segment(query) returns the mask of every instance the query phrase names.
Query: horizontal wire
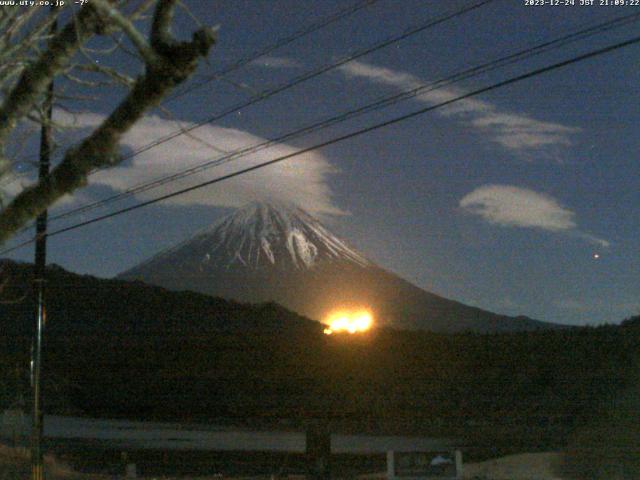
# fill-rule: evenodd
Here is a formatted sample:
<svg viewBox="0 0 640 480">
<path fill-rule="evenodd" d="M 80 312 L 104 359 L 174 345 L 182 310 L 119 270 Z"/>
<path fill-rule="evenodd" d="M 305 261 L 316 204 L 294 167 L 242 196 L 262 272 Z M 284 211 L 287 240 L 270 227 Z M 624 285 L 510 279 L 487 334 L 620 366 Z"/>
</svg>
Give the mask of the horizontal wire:
<svg viewBox="0 0 640 480">
<path fill-rule="evenodd" d="M 132 211 L 171 198 L 263 168 L 301 155 L 331 145 L 392 125 L 402 122 L 480 94 L 489 92 L 554 70 L 605 54 L 619 49 L 640 43 L 640 36 L 633 38 L 549 65 L 493 84 L 467 93 L 446 101 L 417 110 L 394 118 L 317 144 L 235 172 L 185 188 L 175 192 L 113 212 L 48 233 L 48 237 L 58 235 Z M 5 254 L 29 243 L 33 243 L 35 238 L 18 246 L 2 251 L 0 255 Z"/>
</svg>

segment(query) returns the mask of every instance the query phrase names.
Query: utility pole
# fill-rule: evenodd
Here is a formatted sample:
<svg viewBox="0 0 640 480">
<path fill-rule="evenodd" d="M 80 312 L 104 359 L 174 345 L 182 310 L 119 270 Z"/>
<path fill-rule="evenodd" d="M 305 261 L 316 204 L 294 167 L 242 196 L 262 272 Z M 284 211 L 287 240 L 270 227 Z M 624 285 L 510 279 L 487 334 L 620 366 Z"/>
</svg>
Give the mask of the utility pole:
<svg viewBox="0 0 640 480">
<path fill-rule="evenodd" d="M 46 209 L 36 219 L 36 235 L 34 281 L 34 287 L 37 307 L 36 312 L 36 323 L 35 342 L 32 352 L 32 380 L 33 402 L 31 450 L 32 480 L 44 480 L 43 455 L 42 441 L 43 433 L 43 395 L 41 379 L 42 365 L 42 350 L 46 320 L 45 288 L 46 284 L 46 249 L 48 213 Z M 41 129 L 39 168 L 38 178 L 40 182 L 46 181 L 49 175 L 52 143 L 52 115 L 54 84 L 51 78 L 43 104 L 43 121 Z M 57 20 L 53 21 L 51 28 L 51 33 L 55 33 L 57 26 Z M 52 13 L 55 8 L 52 4 Z"/>
</svg>

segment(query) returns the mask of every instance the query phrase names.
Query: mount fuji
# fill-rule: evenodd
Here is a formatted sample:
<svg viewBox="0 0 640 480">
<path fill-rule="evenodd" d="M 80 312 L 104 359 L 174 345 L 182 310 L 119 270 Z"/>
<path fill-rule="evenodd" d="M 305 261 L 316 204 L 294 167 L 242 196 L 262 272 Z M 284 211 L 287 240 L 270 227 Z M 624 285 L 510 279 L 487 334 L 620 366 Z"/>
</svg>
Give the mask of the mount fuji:
<svg viewBox="0 0 640 480">
<path fill-rule="evenodd" d="M 119 279 L 139 280 L 173 290 L 189 290 L 246 302 L 276 302 L 296 312 L 320 321 L 332 310 L 353 307 L 366 307 L 373 311 L 378 324 L 411 329 L 422 329 L 437 332 L 455 332 L 466 331 L 489 332 L 529 330 L 555 327 L 550 324 L 523 317 L 508 317 L 462 304 L 423 290 L 379 266 L 332 233 L 310 214 L 297 207 L 271 203 L 253 202 L 184 242 L 160 253 L 120 275 Z"/>
</svg>

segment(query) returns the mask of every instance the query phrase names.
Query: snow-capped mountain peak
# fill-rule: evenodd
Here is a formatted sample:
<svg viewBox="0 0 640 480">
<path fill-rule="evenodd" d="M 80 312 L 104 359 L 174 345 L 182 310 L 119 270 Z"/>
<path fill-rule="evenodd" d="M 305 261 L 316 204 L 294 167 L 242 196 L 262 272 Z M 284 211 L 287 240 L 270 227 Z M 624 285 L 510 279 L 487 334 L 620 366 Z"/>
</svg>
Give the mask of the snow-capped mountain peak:
<svg viewBox="0 0 640 480">
<path fill-rule="evenodd" d="M 296 207 L 271 203 L 251 203 L 186 241 L 119 275 L 124 280 L 140 280 L 174 290 L 199 292 L 219 297 L 247 302 L 273 301 L 310 318 L 321 320 L 336 309 L 365 307 L 376 315 L 376 323 L 446 332 L 469 330 L 487 331 L 535 329 L 544 324 L 527 319 L 513 319 L 470 307 L 425 291 L 376 265 L 334 235 L 311 215 Z"/>
<path fill-rule="evenodd" d="M 298 207 L 282 204 L 262 202 L 253 202 L 240 209 L 183 243 L 161 253 L 138 267 L 149 267 L 168 258 L 192 264 L 197 262 L 199 271 L 217 268 L 229 268 L 237 266 L 248 268 L 260 268 L 271 267 L 282 268 L 311 269 L 320 263 L 337 261 L 353 263 L 363 267 L 371 264 L 366 258 L 330 232 L 314 217 Z"/>
</svg>

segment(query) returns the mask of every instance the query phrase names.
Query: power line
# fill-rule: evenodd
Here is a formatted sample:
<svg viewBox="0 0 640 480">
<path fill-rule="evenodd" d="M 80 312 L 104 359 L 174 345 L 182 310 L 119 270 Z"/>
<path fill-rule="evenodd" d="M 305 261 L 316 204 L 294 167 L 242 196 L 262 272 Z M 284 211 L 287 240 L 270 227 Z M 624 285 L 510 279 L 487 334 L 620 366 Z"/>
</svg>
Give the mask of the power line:
<svg viewBox="0 0 640 480">
<path fill-rule="evenodd" d="M 467 93 L 437 104 L 429 106 L 359 130 L 337 137 L 280 157 L 210 180 L 128 207 L 79 223 L 53 231 L 47 235 L 52 236 L 68 232 L 95 223 L 174 197 L 260 169 L 330 145 L 338 143 L 418 116 L 436 110 L 477 95 L 485 93 L 573 64 L 592 58 L 629 46 L 640 43 L 640 35 L 628 40 L 611 45 L 544 67 L 539 68 Z M 0 256 L 8 253 L 34 241 L 32 238 L 27 242 L 0 252 Z"/>
<path fill-rule="evenodd" d="M 337 68 L 345 64 L 405 39 L 445 22 L 461 16 L 497 0 L 483 0 L 474 4 L 429 20 L 425 23 L 408 29 L 401 33 L 351 54 L 333 63 L 328 64 L 297 77 L 286 83 L 271 89 L 264 90 L 253 97 L 212 116 L 201 120 L 186 128 L 180 129 L 161 137 L 130 154 L 123 157 L 121 161 L 130 159 L 157 146 L 194 130 L 206 124 L 222 119 L 230 114 L 255 104 Z M 97 168 L 92 173 L 102 170 Z"/>
<path fill-rule="evenodd" d="M 372 5 L 379 0 L 364 0 L 328 16 L 315 23 L 311 24 L 289 36 L 281 38 L 274 43 L 246 57 L 239 59 L 231 65 L 209 75 L 208 78 L 197 84 L 193 84 L 169 97 L 164 103 L 172 101 L 189 93 L 213 81 L 220 79 L 228 74 L 249 64 L 260 58 L 301 38 L 325 27 L 360 10 Z"/>
<path fill-rule="evenodd" d="M 154 141 L 123 157 L 121 161 L 128 160 L 157 146 L 167 142 L 207 124 L 223 118 L 237 111 L 269 98 L 313 78 L 335 69 L 347 63 L 398 42 L 445 22 L 461 16 L 496 0 L 483 0 L 481 1 L 435 18 L 430 19 L 425 23 L 412 27 L 397 35 L 390 37 L 371 46 L 353 53 L 335 62 L 303 74 L 284 84 L 274 88 L 265 90 L 245 101 L 188 127 L 177 130 Z M 91 175 L 111 167 L 102 167 L 92 171 Z M 50 219 L 54 220 L 62 217 L 59 215 Z M 20 231 L 21 233 L 31 227 L 26 227 Z M 276 49 L 273 46 L 267 48 Z"/>
<path fill-rule="evenodd" d="M 274 43 L 260 50 L 238 60 L 232 64 L 207 76 L 207 78 L 198 84 L 191 84 L 181 91 L 175 93 L 164 100 L 163 104 L 181 97 L 213 81 L 222 79 L 229 74 L 249 64 L 270 53 L 298 40 L 327 26 L 351 15 L 378 2 L 380 0 L 364 0 L 329 15 L 324 18 L 301 29 L 288 36 L 279 39 Z M 14 178 L 7 183 L 11 183 L 24 174 L 18 175 L 14 174 Z"/>
<path fill-rule="evenodd" d="M 568 44 L 627 24 L 640 18 L 640 12 L 611 20 L 558 38 L 463 71 L 442 79 L 384 98 L 372 103 L 319 122 L 312 124 L 263 142 L 231 152 L 223 156 L 173 174 L 148 182 L 139 184 L 115 195 L 92 203 L 87 204 L 57 215 L 52 220 L 64 218 L 95 209 L 113 202 L 160 186 L 188 176 L 229 162 L 267 148 L 271 146 L 296 137 L 323 129 L 335 124 L 375 110 L 383 108 L 393 104 L 452 84 L 502 67 L 520 62 L 525 59 L 559 48 Z"/>
<path fill-rule="evenodd" d="M 440 16 L 418 26 L 412 27 L 400 34 L 389 38 L 352 54 L 337 61 L 306 73 L 280 86 L 264 91 L 244 102 L 236 105 L 222 112 L 184 128 L 178 130 L 159 138 L 154 141 L 123 157 L 120 161 L 125 161 L 160 145 L 192 131 L 204 125 L 221 119 L 232 113 L 264 100 L 304 82 L 368 54 L 410 37 L 427 29 L 465 14 L 496 0 L 484 0 L 474 4 Z M 56 219 L 62 216 L 68 216 L 66 212 L 51 219 Z M 93 170 L 92 174 L 110 167 Z M 86 208 L 95 208 L 92 204 Z M 74 213 L 79 209 L 73 209 Z"/>
<path fill-rule="evenodd" d="M 295 78 L 291 81 L 275 88 L 262 91 L 257 95 L 242 103 L 236 105 L 222 112 L 211 117 L 200 121 L 186 128 L 182 128 L 162 137 L 130 154 L 123 157 L 121 161 L 128 160 L 155 147 L 194 130 L 202 126 L 220 119 L 230 114 L 266 99 L 306 81 L 316 77 L 363 56 L 386 47 L 428 29 L 452 19 L 456 18 L 492 2 L 496 0 L 484 0 L 429 20 L 424 24 L 409 28 L 400 34 L 393 36 L 364 49 L 345 57 L 338 61 L 307 73 Z M 111 167 L 102 167 L 91 171 L 90 175 Z M 31 228 L 27 226 L 17 233 L 21 233 Z M 51 217 L 52 221 L 61 216 Z M 267 49 L 274 49 L 277 47 L 273 46 Z M 290 41 L 294 40 L 295 34 Z M 255 58 L 261 56 L 256 54 Z"/>
<path fill-rule="evenodd" d="M 335 62 L 314 70 L 295 78 L 289 82 L 275 88 L 263 91 L 246 101 L 213 116 L 159 138 L 122 158 L 121 162 L 132 158 L 159 145 L 167 142 L 192 131 L 206 124 L 221 119 L 230 114 L 266 99 L 295 86 L 363 56 L 391 45 L 440 24 L 463 15 L 495 1 L 496 0 L 483 0 L 476 3 L 431 19 L 425 23 L 412 27 L 397 35 L 388 38 L 371 46 L 356 52 Z M 86 211 L 85 207 L 80 207 L 71 211 L 63 213 L 51 218 L 52 221 L 81 211 Z M 90 175 L 94 174 L 99 171 L 112 167 L 103 167 L 92 171 Z M 87 206 L 87 210 L 95 208 L 95 202 Z M 22 228 L 19 233 L 29 230 L 30 226 Z"/>
</svg>

